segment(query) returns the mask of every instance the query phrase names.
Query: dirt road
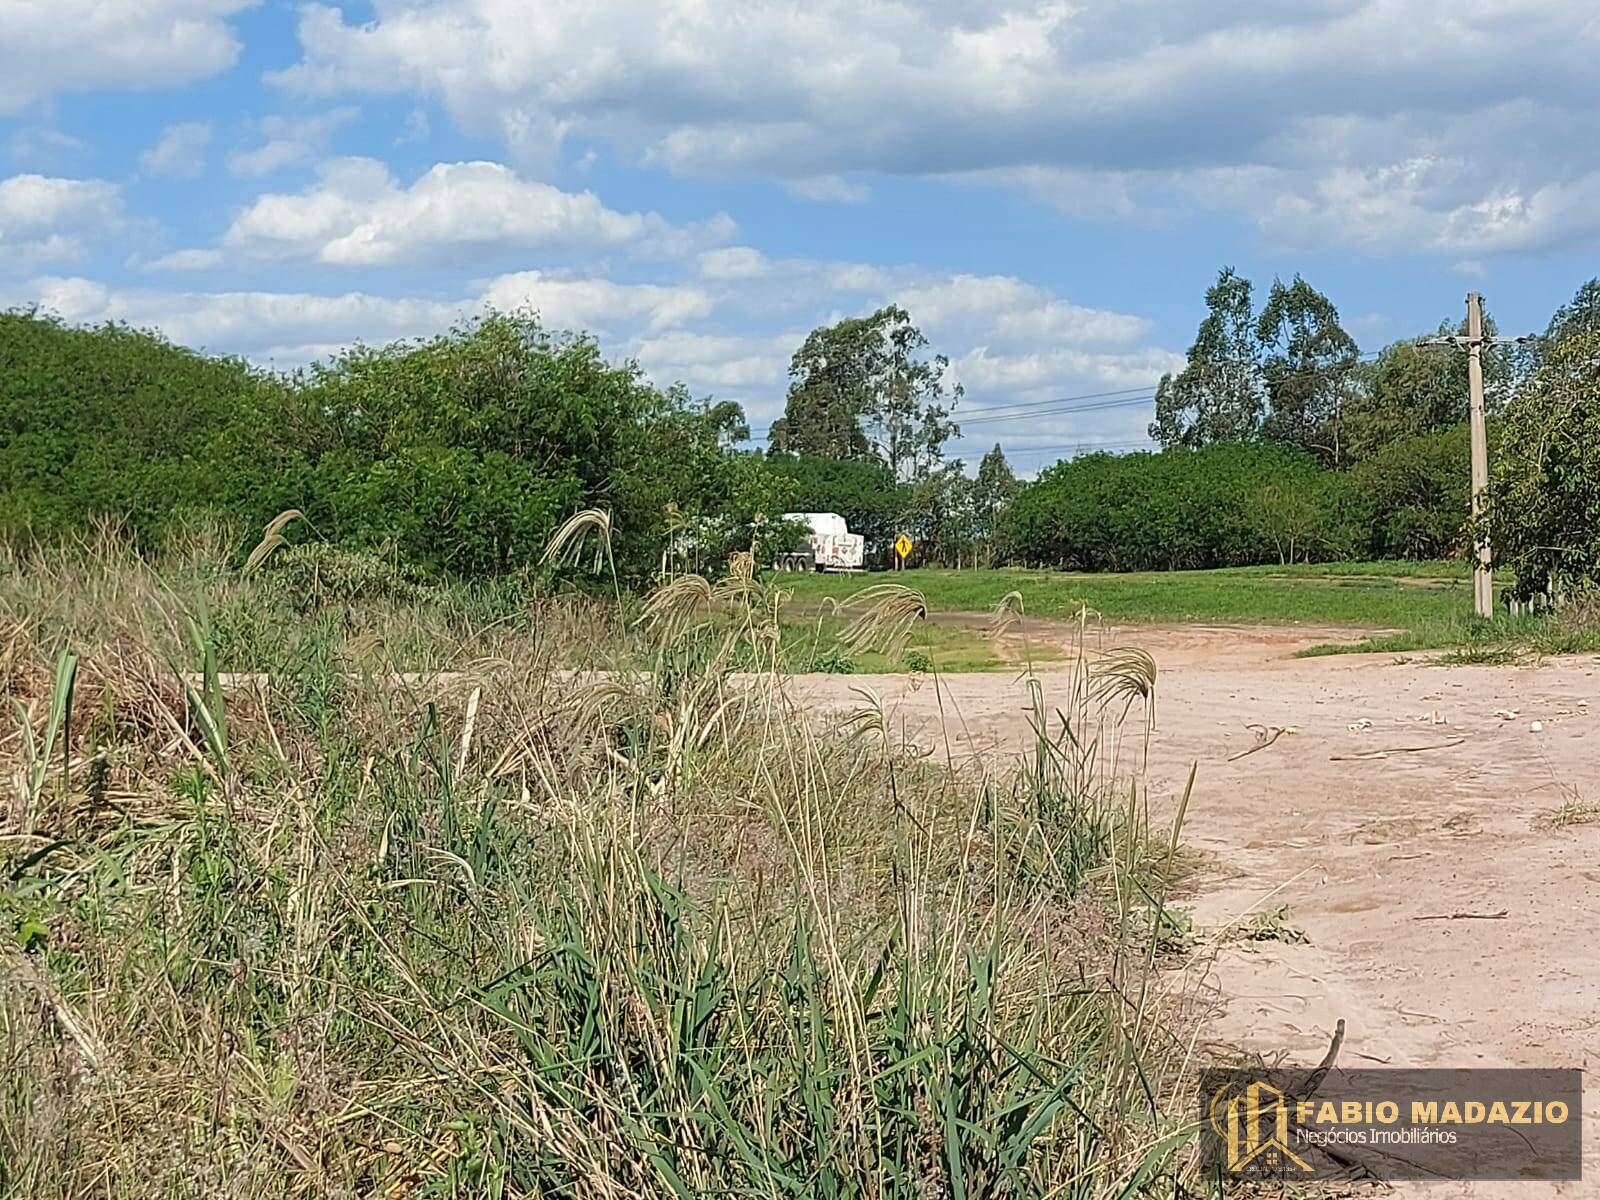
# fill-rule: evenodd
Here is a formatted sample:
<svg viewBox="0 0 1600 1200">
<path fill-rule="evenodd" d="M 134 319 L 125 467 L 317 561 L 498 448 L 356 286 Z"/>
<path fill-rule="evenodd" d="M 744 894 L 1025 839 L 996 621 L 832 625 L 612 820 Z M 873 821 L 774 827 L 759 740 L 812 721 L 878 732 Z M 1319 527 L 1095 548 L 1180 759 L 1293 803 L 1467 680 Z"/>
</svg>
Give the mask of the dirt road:
<svg viewBox="0 0 1600 1200">
<path fill-rule="evenodd" d="M 1309 944 L 1256 943 L 1222 953 L 1206 981 L 1218 998 L 1210 1036 L 1292 1064 L 1315 1064 L 1340 1018 L 1348 1025 L 1340 1063 L 1347 1066 L 1591 1066 L 1600 1038 L 1600 659 L 1569 658 L 1529 666 L 1441 667 L 1420 656 L 1369 655 L 1295 659 L 1296 647 L 1339 638 L 1336 630 L 1142 627 L 1108 632 L 1107 642 L 1145 647 L 1159 664 L 1157 729 L 1151 745 L 1148 783 L 1154 806 L 1168 804 L 1198 763 L 1184 841 L 1206 859 L 1193 903 L 1197 924 L 1206 928 L 1283 904 Z M 1010 754 L 1028 739 L 1023 690 L 1011 674 L 952 675 L 942 681 L 948 726 L 956 744 L 986 756 Z M 932 683 L 913 689 L 905 677 L 812 677 L 799 685 L 821 703 L 856 704 L 852 686 L 876 690 L 913 738 L 930 743 L 942 738 Z M 1583 1184 L 1411 1185 L 1404 1193 L 1430 1196 L 1600 1196 L 1600 1146 L 1589 1136 Z M 1289 730 L 1257 752 L 1234 759 L 1257 742 L 1249 724 Z M 1047 696 L 1065 669 L 1042 671 Z"/>
</svg>

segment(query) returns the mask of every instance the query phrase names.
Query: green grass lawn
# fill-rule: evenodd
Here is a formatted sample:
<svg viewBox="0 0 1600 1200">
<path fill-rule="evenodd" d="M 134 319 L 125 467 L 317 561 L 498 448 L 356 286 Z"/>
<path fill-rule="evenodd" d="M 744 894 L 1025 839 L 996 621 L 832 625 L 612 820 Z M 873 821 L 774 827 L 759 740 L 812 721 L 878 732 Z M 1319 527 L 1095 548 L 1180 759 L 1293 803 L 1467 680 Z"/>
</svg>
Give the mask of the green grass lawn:
<svg viewBox="0 0 1600 1200">
<path fill-rule="evenodd" d="M 1473 616 L 1469 565 L 1458 561 L 1338 563 L 1173 572 L 1083 574 L 1026 569 L 960 570 L 925 568 L 897 573 L 798 575 L 784 580 L 802 606 L 830 597 L 839 603 L 875 583 L 900 582 L 923 591 L 931 612 L 986 613 L 1011 591 L 1021 592 L 1027 614 L 1038 617 L 1069 617 L 1086 606 L 1107 621 L 1218 624 L 1243 623 L 1322 625 L 1372 630 L 1366 638 L 1317 645 L 1304 653 L 1391 652 L 1452 649 L 1448 662 L 1473 663 L 1505 661 L 1524 653 L 1574 653 L 1600 651 L 1600 627 L 1572 619 L 1498 616 L 1485 622 Z M 942 632 L 934 657 L 942 670 L 976 670 L 1000 665 L 975 629 Z"/>
<path fill-rule="evenodd" d="M 1061 659 L 1063 651 L 1053 644 L 1033 644 L 1025 651 L 1017 638 L 990 639 L 982 627 L 933 623 L 919 624 L 898 653 L 880 649 L 852 650 L 844 642 L 850 619 L 822 614 L 806 619 L 795 617 L 785 619 L 782 634 L 784 660 L 790 670 L 872 674 L 934 669 L 943 672 L 988 671 L 1020 666 L 1029 659 L 1037 665 Z"/>
<path fill-rule="evenodd" d="M 801 603 L 831 597 L 840 602 L 871 585 L 894 580 L 922 590 L 932 612 L 988 612 L 1012 590 L 1020 592 L 1028 615 L 1069 617 L 1086 605 L 1110 622 L 1256 623 L 1337 625 L 1385 630 L 1410 630 L 1469 616 L 1472 603 L 1467 565 L 1447 562 L 1399 563 L 1348 563 L 1119 574 L 1079 574 L 1027 569 L 961 570 L 926 568 L 896 573 L 798 575 L 784 581 Z"/>
</svg>

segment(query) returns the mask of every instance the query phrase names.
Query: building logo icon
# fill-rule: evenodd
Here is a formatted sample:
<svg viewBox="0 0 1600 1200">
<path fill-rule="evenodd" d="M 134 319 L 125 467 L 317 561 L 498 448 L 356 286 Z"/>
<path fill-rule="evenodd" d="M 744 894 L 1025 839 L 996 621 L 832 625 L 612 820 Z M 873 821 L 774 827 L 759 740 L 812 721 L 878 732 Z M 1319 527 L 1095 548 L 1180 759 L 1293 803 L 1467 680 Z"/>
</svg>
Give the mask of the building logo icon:
<svg viewBox="0 0 1600 1200">
<path fill-rule="evenodd" d="M 1236 1080 L 1224 1083 L 1211 1094 L 1208 1106 L 1209 1121 L 1224 1150 L 1224 1164 L 1231 1173 L 1283 1172 L 1293 1167 L 1306 1174 L 1314 1174 L 1314 1168 L 1290 1148 L 1291 1098 L 1278 1088 L 1262 1080 L 1253 1080 L 1241 1086 Z"/>
</svg>

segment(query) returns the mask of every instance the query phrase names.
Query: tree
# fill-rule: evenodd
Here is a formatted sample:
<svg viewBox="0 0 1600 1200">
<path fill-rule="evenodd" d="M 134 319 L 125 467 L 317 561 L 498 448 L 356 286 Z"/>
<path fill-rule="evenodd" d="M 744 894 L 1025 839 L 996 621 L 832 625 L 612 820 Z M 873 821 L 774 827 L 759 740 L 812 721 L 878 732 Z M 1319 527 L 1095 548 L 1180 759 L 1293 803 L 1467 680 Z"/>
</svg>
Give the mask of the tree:
<svg viewBox="0 0 1600 1200">
<path fill-rule="evenodd" d="M 772 449 L 807 456 L 846 460 L 877 457 L 897 480 L 912 482 L 932 470 L 942 457 L 945 444 L 960 431 L 949 415 L 963 394 L 959 384 L 947 387 L 948 360 L 943 355 L 924 356 L 928 343 L 904 309 L 890 305 L 865 318 L 853 318 L 813 330 L 792 358 L 785 415 L 772 425 L 768 438 Z"/>
<path fill-rule="evenodd" d="M 1349 387 L 1349 374 L 1360 353 L 1354 340 L 1342 329 L 1335 305 L 1297 274 L 1289 286 L 1276 279 L 1255 327 L 1260 344 L 1268 410 L 1261 429 L 1263 438 L 1309 449 L 1336 468 L 1342 462 L 1342 414 Z"/>
<path fill-rule="evenodd" d="M 987 561 L 992 562 L 1000 555 L 1002 548 L 1000 544 L 1005 510 L 1018 490 L 1018 481 L 997 442 L 980 462 L 972 490 L 974 536 L 985 552 Z"/>
<path fill-rule="evenodd" d="M 1373 558 L 1433 559 L 1451 557 L 1465 550 L 1464 533 L 1469 515 L 1469 432 L 1465 423 L 1394 439 L 1351 466 L 1346 475 L 1346 503 L 1351 522 L 1363 540 L 1354 549 L 1359 556 Z"/>
<path fill-rule="evenodd" d="M 1019 491 L 1005 513 L 1006 539 L 1016 557 L 1025 563 L 1094 571 L 1189 569 L 1276 562 L 1288 555 L 1288 539 L 1294 537 L 1296 557 L 1325 555 L 1344 541 L 1338 536 L 1336 506 L 1329 501 L 1290 510 L 1272 503 L 1284 496 L 1324 496 L 1337 476 L 1320 468 L 1312 456 L 1291 447 L 1258 443 L 1222 443 L 1196 449 L 1121 455 L 1091 454 L 1051 466 Z"/>
<path fill-rule="evenodd" d="M 1330 491 L 1327 487 L 1308 486 L 1309 478 L 1290 483 L 1274 480 L 1257 487 L 1250 497 L 1255 523 L 1271 540 L 1281 565 L 1292 564 L 1299 560 L 1311 561 L 1313 554 L 1320 549 L 1319 539 L 1325 536 L 1329 527 Z M 1323 483 L 1326 477 L 1314 477 L 1318 483 Z"/>
<path fill-rule="evenodd" d="M 772 424 L 768 444 L 775 450 L 806 456 L 846 460 L 868 458 L 872 450 L 861 424 L 885 365 L 883 341 L 876 314 L 872 318 L 846 320 L 813 330 L 791 358 L 790 381 L 784 416 Z"/>
<path fill-rule="evenodd" d="M 1451 428 L 1468 420 L 1468 383 L 1466 354 L 1453 346 L 1437 344 L 1434 339 L 1465 333 L 1465 319 L 1457 326 L 1444 321 L 1433 334 L 1389 344 L 1373 362 L 1353 371 L 1351 395 L 1344 412 L 1345 457 L 1351 462 L 1367 458 L 1393 442 Z M 1486 410 L 1492 417 L 1502 409 L 1513 387 L 1514 366 L 1509 355 L 1491 347 L 1482 354 Z M 1484 333 L 1492 337 L 1497 330 L 1493 319 L 1485 313 Z"/>
<path fill-rule="evenodd" d="M 1314 451 L 1325 460 L 1338 465 L 1342 456 L 1342 419 L 1350 371 L 1359 356 L 1356 343 L 1341 327 L 1334 304 L 1297 274 L 1288 286 L 1275 279 L 1261 312 L 1254 313 L 1251 282 L 1226 267 L 1206 294 L 1207 316 L 1202 320 L 1182 371 L 1162 378 L 1156 395 L 1156 418 L 1149 428 L 1150 436 L 1166 447 L 1197 447 L 1219 442 L 1270 440 Z"/>
<path fill-rule="evenodd" d="M 974 555 L 976 543 L 973 516 L 973 481 L 966 476 L 961 461 L 957 460 L 925 472 L 913 482 L 904 486 L 909 503 L 901 521 L 901 527 L 916 543 L 918 556 L 925 561 L 959 564 Z"/>
<path fill-rule="evenodd" d="M 872 319 L 879 324 L 887 349 L 884 372 L 865 411 L 868 434 L 878 455 L 896 479 L 915 482 L 932 472 L 942 456 L 945 443 L 960 432 L 949 413 L 963 394 L 959 383 L 947 391 L 944 380 L 948 370 L 948 358 L 939 354 L 930 359 L 920 356 L 929 344 L 903 309 L 891 306 L 877 312 Z"/>
<path fill-rule="evenodd" d="M 1518 592 L 1525 598 L 1541 595 L 1556 598 L 1600 585 L 1600 330 L 1578 329 L 1545 344 L 1538 369 L 1506 407 L 1491 479 L 1490 521 L 1497 560 L 1515 570 Z"/>
<path fill-rule="evenodd" d="M 232 515 L 256 527 L 295 503 L 308 468 L 295 424 L 291 390 L 287 383 L 236 360 L 209 357 L 169 343 L 159 335 L 118 325 L 76 329 L 33 311 L 0 312 L 0 535 L 49 541 L 84 531 L 96 519 L 120 521 L 140 547 L 155 547 L 173 524 L 200 510 Z"/>
<path fill-rule="evenodd" d="M 1545 341 L 1555 342 L 1577 334 L 1600 331 L 1600 278 L 1592 278 L 1577 289 L 1572 300 L 1554 313 L 1545 333 Z"/>
<path fill-rule="evenodd" d="M 1155 421 L 1149 427 L 1150 436 L 1165 447 L 1206 445 L 1215 442 L 1251 440 L 1259 433 L 1266 405 L 1259 341 L 1252 303 L 1252 284 L 1230 267 L 1224 267 L 1204 298 L 1208 311 L 1187 354 L 1187 366 L 1176 375 L 1164 375 L 1157 388 Z"/>
</svg>

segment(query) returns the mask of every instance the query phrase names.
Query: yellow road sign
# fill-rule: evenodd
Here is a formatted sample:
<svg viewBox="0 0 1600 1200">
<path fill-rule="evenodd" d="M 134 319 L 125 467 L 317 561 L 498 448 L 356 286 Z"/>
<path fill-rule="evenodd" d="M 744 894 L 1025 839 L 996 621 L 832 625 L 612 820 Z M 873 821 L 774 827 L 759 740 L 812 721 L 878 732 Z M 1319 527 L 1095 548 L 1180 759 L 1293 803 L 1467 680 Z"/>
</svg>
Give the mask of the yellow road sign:
<svg viewBox="0 0 1600 1200">
<path fill-rule="evenodd" d="M 899 558 L 903 559 L 908 558 L 913 549 L 914 545 L 911 539 L 906 535 L 902 533 L 896 539 L 894 543 L 894 549 Z"/>
</svg>

